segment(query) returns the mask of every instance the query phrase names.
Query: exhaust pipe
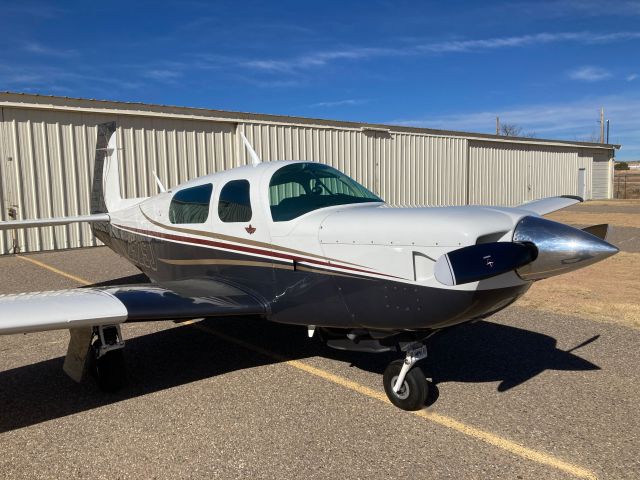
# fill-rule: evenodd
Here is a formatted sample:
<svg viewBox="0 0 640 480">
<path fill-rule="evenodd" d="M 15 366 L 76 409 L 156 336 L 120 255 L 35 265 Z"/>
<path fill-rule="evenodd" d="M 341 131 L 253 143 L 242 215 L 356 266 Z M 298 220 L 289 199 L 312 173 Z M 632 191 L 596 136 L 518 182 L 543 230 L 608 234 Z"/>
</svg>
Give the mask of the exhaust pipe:
<svg viewBox="0 0 640 480">
<path fill-rule="evenodd" d="M 542 218 L 533 216 L 528 216 L 521 219 L 514 230 L 513 242 L 532 244 L 536 247 L 537 253 L 535 260 L 516 269 L 517 274 L 524 280 L 537 280 L 542 279 L 576 270 L 605 259 L 617 253 L 619 249 L 600 238 L 585 231 L 574 228 L 567 225 Z"/>
</svg>

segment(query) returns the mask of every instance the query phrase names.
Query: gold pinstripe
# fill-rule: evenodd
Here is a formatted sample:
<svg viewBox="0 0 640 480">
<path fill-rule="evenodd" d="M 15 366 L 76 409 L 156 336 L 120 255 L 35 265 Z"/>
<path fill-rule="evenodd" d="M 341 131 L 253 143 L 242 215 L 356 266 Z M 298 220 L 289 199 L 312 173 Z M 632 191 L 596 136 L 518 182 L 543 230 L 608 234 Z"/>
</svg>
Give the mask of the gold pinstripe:
<svg viewBox="0 0 640 480">
<path fill-rule="evenodd" d="M 151 218 L 139 207 L 141 212 L 145 219 L 154 225 L 169 230 L 187 234 L 203 236 L 215 239 L 243 244 L 266 249 L 308 257 L 330 262 L 338 262 L 345 265 L 349 265 L 362 268 L 370 268 L 365 266 L 340 260 L 313 254 L 303 251 L 275 245 L 274 244 L 241 238 L 207 231 L 177 227 L 161 223 Z"/>
</svg>

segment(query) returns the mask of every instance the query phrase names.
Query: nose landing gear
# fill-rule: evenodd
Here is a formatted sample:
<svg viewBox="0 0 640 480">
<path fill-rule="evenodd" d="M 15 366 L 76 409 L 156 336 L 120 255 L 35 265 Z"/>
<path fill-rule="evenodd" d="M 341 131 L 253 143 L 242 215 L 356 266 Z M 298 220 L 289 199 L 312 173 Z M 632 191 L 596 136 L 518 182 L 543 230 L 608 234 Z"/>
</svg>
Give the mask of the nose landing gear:
<svg viewBox="0 0 640 480">
<path fill-rule="evenodd" d="M 414 364 L 427 357 L 427 349 L 425 345 L 421 343 L 414 343 L 409 345 L 406 350 L 406 355 L 404 360 L 399 359 L 391 362 L 385 370 L 383 377 L 383 383 L 386 394 L 392 404 L 404 410 L 412 411 L 421 409 L 425 404 L 428 393 L 428 382 L 422 370 Z"/>
</svg>

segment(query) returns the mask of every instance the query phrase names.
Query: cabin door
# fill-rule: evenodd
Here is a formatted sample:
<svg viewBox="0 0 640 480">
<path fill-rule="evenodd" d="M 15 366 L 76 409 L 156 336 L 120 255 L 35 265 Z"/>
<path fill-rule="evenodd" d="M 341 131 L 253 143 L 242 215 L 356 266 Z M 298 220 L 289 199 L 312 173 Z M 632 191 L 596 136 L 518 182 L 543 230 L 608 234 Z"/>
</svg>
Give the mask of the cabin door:
<svg viewBox="0 0 640 480">
<path fill-rule="evenodd" d="M 212 203 L 212 229 L 222 248 L 218 252 L 217 267 L 219 275 L 223 278 L 241 285 L 245 285 L 267 297 L 272 293 L 267 290 L 273 286 L 273 264 L 270 249 L 271 236 L 261 208 L 259 193 L 259 184 L 243 179 L 222 181 L 217 187 L 217 192 Z"/>
</svg>

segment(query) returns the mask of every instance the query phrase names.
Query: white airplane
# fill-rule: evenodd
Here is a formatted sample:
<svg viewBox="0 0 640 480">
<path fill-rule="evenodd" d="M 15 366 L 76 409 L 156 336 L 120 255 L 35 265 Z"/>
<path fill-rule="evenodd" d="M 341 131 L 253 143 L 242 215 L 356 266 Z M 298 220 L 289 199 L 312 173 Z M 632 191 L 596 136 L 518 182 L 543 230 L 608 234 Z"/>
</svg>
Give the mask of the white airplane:
<svg viewBox="0 0 640 480">
<path fill-rule="evenodd" d="M 124 376 L 122 323 L 237 315 L 260 317 L 270 321 L 308 326 L 309 337 L 316 333 L 331 347 L 367 352 L 402 351 L 406 358 L 391 362 L 383 374 L 384 390 L 393 404 L 408 411 L 424 407 L 429 383 L 416 363 L 426 357 L 425 339 L 441 329 L 491 316 L 523 295 L 533 282 L 590 265 L 614 254 L 619 250 L 605 241 L 606 224 L 581 230 L 540 217 L 583 200 L 570 196 L 541 199 L 513 208 L 478 206 L 427 208 L 390 208 L 384 201 L 341 172 L 324 164 L 302 161 L 278 161 L 262 163 L 243 135 L 252 164 L 195 179 L 167 191 L 156 177 L 160 193 L 151 198 L 121 199 L 115 122 L 99 125 L 91 202 L 91 216 L 0 222 L 0 230 L 90 221 L 95 236 L 146 274 L 154 283 L 0 296 L 0 335 L 70 328 L 71 338 L 64 369 L 78 382 L 91 364 L 101 386 L 108 390 L 120 387 Z"/>
</svg>

